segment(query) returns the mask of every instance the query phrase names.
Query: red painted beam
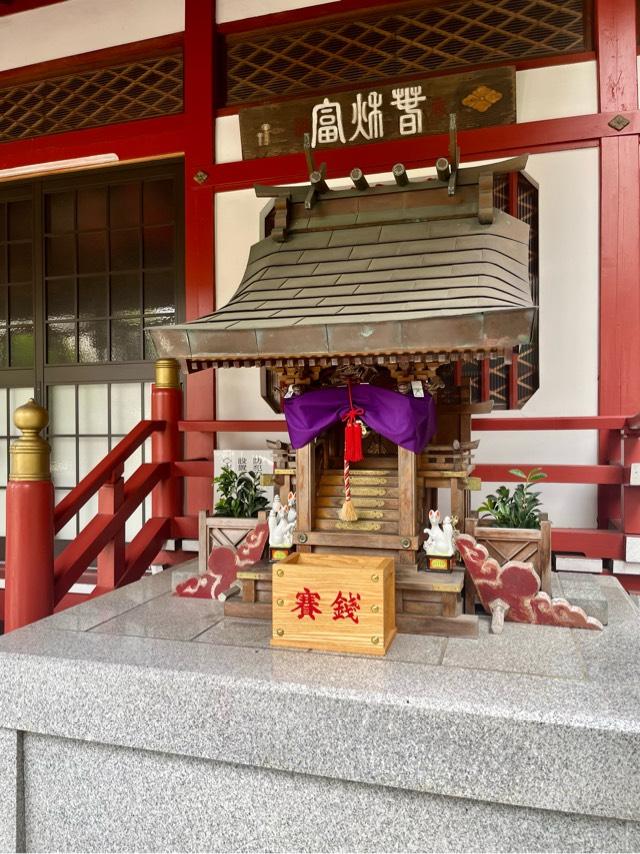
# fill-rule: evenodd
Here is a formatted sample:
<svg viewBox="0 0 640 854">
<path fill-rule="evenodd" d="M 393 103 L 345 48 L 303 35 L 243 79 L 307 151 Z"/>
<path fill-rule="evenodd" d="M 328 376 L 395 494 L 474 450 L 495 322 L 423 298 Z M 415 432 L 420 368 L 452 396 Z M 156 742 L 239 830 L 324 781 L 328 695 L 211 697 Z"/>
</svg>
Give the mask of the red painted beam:
<svg viewBox="0 0 640 854">
<path fill-rule="evenodd" d="M 277 420 L 272 420 L 199 420 L 179 421 L 179 429 L 184 432 L 202 432 L 206 433 L 227 432 L 287 432 L 286 422 L 282 419 Z"/>
<path fill-rule="evenodd" d="M 114 124 L 105 127 L 89 128 L 72 132 L 34 137 L 0 144 L 0 169 L 108 153 L 116 153 L 121 161 L 157 158 L 180 154 L 184 151 L 186 134 L 183 114 Z"/>
<path fill-rule="evenodd" d="M 64 526 L 98 490 L 101 486 L 107 482 L 114 471 L 120 467 L 155 431 L 162 428 L 164 422 L 147 420 L 141 422 L 110 451 L 104 459 L 63 498 L 55 508 L 54 516 L 56 533 L 61 530 Z"/>
<path fill-rule="evenodd" d="M 596 416 L 561 416 L 557 417 L 549 416 L 547 417 L 480 418 L 472 418 L 472 430 L 477 431 L 487 431 L 558 430 L 623 430 L 627 421 L 626 416 L 614 416 L 610 417 Z"/>
<path fill-rule="evenodd" d="M 600 154 L 600 278 L 599 351 L 599 413 L 609 415 L 638 411 L 640 402 L 640 296 L 637 285 L 640 274 L 640 163 L 638 134 L 602 139 Z M 636 0 L 595 0 L 595 43 L 597 59 L 600 110 L 622 112 L 638 109 L 636 23 Z M 622 512 L 620 491 L 601 486 L 598 491 L 598 524 L 605 527 Z M 599 440 L 599 463 L 606 463 L 611 453 L 610 443 L 602 433 Z"/>
<path fill-rule="evenodd" d="M 552 551 L 557 552 L 583 554 L 588 557 L 623 560 L 625 551 L 624 544 L 624 536 L 621 532 L 593 529 L 564 529 L 552 527 Z"/>
<path fill-rule="evenodd" d="M 124 525 L 126 521 L 158 482 L 169 474 L 169 463 L 147 463 L 141 465 L 126 483 L 124 499 L 121 507 L 113 516 L 106 516 L 97 514 L 55 560 L 54 577 L 54 603 L 59 602 L 104 547 Z"/>
<path fill-rule="evenodd" d="M 546 465 L 541 463 L 540 467 L 548 476 L 544 483 L 573 484 L 623 484 L 626 471 L 620 466 L 596 465 Z M 526 472 L 532 469 L 532 465 L 510 464 L 478 464 L 473 471 L 473 476 L 480 477 L 483 482 L 497 483 L 504 482 L 520 482 L 520 478 L 510 473 L 510 469 L 518 468 Z"/>
<path fill-rule="evenodd" d="M 198 517 L 194 515 L 189 516 L 177 517 L 172 520 L 172 538 L 197 540 L 199 537 L 199 532 Z"/>
<path fill-rule="evenodd" d="M 214 471 L 212 460 L 193 460 L 191 461 L 183 461 L 172 464 L 172 472 L 175 476 L 191 478 L 205 478 L 210 481 L 213 477 Z"/>
<path fill-rule="evenodd" d="M 64 0 L 9 0 L 9 2 L 5 2 L 0 4 L 0 17 L 32 10 L 37 8 L 52 5 L 56 5 Z"/>
<path fill-rule="evenodd" d="M 460 131 L 458 137 L 464 161 L 495 158 L 522 153 L 596 145 L 601 138 L 618 137 L 619 133 L 609 126 L 608 122 L 617 112 L 578 116 Z M 389 172 L 393 163 L 402 162 L 408 168 L 416 168 L 434 164 L 436 159 L 448 148 L 448 135 L 438 134 L 420 138 L 418 145 L 415 140 L 397 140 L 322 150 L 322 159 L 326 161 L 329 177 L 337 177 L 348 174 L 355 163 L 367 173 Z M 299 153 L 210 166 L 206 187 L 209 183 L 218 191 L 246 188 L 256 183 L 285 183 L 308 180 L 304 156 Z M 640 133 L 640 112 L 636 110 L 624 112 L 630 123 L 620 134 L 631 135 Z"/>
<path fill-rule="evenodd" d="M 211 185 L 202 190 L 193 177 L 199 172 L 210 173 L 215 157 L 215 121 L 213 109 L 216 98 L 215 52 L 217 41 L 215 35 L 216 3 L 211 0 L 185 0 L 185 90 L 186 143 L 185 162 L 185 302 L 186 320 L 193 320 L 215 311 L 215 243 L 214 194 Z M 215 371 L 204 371 L 187 376 L 186 415 L 192 419 L 212 419 L 216 414 Z M 211 508 L 211 491 L 208 485 L 199 480 L 188 484 L 186 503 L 189 513 Z M 187 437 L 185 456 L 192 458 L 212 458 L 216 436 L 195 434 Z"/>
<path fill-rule="evenodd" d="M 595 0 L 595 38 L 598 63 L 598 82 L 600 106 L 601 111 L 614 111 L 636 110 L 638 105 L 636 21 L 636 0 Z"/>
<path fill-rule="evenodd" d="M 601 218 L 600 303 L 600 353 L 599 410 L 603 415 L 637 412 L 640 407 L 640 290 L 637 285 L 640 278 L 640 155 L 638 135 L 619 139 L 602 139 L 601 152 Z"/>
</svg>

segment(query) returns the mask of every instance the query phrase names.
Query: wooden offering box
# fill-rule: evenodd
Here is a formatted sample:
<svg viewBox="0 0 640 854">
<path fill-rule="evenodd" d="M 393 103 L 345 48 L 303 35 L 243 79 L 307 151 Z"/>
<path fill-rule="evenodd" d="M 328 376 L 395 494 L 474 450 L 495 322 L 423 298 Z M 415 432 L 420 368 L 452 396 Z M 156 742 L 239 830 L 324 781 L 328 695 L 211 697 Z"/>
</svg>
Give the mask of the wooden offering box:
<svg viewBox="0 0 640 854">
<path fill-rule="evenodd" d="M 273 575 L 273 621 L 271 645 L 279 647 L 314 649 L 372 655 L 385 655 L 396 633 L 395 616 L 395 580 L 394 563 L 392 558 L 330 554 L 296 553 L 275 564 Z"/>
</svg>

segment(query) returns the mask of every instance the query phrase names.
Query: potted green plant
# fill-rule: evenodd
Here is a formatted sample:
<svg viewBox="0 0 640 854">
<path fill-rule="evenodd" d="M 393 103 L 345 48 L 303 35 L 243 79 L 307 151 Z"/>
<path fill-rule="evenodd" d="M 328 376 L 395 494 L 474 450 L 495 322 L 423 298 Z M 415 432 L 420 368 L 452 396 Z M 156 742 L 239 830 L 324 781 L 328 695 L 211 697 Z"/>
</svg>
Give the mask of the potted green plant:
<svg viewBox="0 0 640 854">
<path fill-rule="evenodd" d="M 540 529 L 542 520 L 540 494 L 531 490 L 532 485 L 545 479 L 547 475 L 538 467 L 533 469 L 527 474 L 519 469 L 510 469 L 509 473 L 521 478 L 521 482 L 516 486 L 512 493 L 510 489 L 505 486 L 500 486 L 497 490 L 495 495 L 489 494 L 478 509 L 478 513 L 486 513 L 496 527 L 515 529 Z"/>
<path fill-rule="evenodd" d="M 216 516 L 236 518 L 257 518 L 259 511 L 265 511 L 269 503 L 264 491 L 260 486 L 260 476 L 252 471 L 238 474 L 226 465 L 214 480 L 219 492 L 219 498 L 215 506 L 215 512 Z"/>
<path fill-rule="evenodd" d="M 465 531 L 487 548 L 489 555 L 502 564 L 508 560 L 514 560 L 532 563 L 541 580 L 541 589 L 551 595 L 551 525 L 542 509 L 540 493 L 533 487 L 547 478 L 547 474 L 537 467 L 528 472 L 511 468 L 510 473 L 519 478 L 521 482 L 512 490 L 505 486 L 499 486 L 495 493 L 487 496 L 476 512 L 465 520 Z M 475 592 L 472 588 L 467 594 L 467 607 L 470 611 Z"/>
<path fill-rule="evenodd" d="M 200 574 L 204 573 L 208 557 L 214 547 L 223 546 L 237 548 L 255 528 L 257 523 L 266 522 L 266 512 L 269 502 L 264 490 L 260 487 L 260 476 L 252 471 L 238 474 L 228 466 L 224 466 L 214 480 L 218 493 L 214 515 L 207 514 L 204 510 L 199 512 L 199 548 Z"/>
</svg>

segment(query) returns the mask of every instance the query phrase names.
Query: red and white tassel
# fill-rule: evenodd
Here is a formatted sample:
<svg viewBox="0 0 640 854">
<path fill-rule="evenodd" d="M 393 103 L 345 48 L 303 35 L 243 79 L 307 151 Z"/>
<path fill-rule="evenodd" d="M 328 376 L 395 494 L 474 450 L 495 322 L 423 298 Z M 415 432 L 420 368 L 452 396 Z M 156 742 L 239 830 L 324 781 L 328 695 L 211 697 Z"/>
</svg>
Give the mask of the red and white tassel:
<svg viewBox="0 0 640 854">
<path fill-rule="evenodd" d="M 345 500 L 339 512 L 339 519 L 346 522 L 354 522 L 358 520 L 358 515 L 351 498 L 350 477 L 350 463 L 345 455 L 344 464 L 344 480 Z"/>
<path fill-rule="evenodd" d="M 357 512 L 351 499 L 350 476 L 350 463 L 362 461 L 363 457 L 361 425 L 356 421 L 357 416 L 364 414 L 362 409 L 354 408 L 351 391 L 351 385 L 348 383 L 348 391 L 350 408 L 348 414 L 342 418 L 346 421 L 345 428 L 344 453 L 344 478 L 345 500 L 339 512 L 339 519 L 346 522 L 354 522 L 358 520 Z"/>
</svg>

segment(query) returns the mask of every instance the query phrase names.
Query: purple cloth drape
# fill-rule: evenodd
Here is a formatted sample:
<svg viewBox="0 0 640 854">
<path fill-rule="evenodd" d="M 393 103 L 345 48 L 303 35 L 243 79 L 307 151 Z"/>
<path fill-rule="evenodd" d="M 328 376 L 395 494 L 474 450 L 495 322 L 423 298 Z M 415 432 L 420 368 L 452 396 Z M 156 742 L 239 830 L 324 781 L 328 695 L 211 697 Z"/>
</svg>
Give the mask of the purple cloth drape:
<svg viewBox="0 0 640 854">
<path fill-rule="evenodd" d="M 368 427 L 398 445 L 415 453 L 420 453 L 430 441 L 436 431 L 435 403 L 427 393 L 422 399 L 366 384 L 352 386 L 353 405 L 365 411 L 360 417 Z M 284 401 L 284 412 L 292 445 L 296 449 L 304 446 L 334 423 L 340 421 L 350 410 L 347 387 L 321 389 L 305 393 L 298 397 Z"/>
</svg>

